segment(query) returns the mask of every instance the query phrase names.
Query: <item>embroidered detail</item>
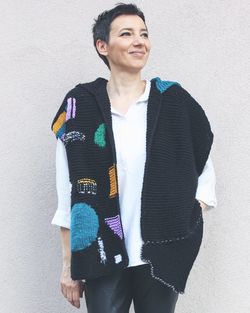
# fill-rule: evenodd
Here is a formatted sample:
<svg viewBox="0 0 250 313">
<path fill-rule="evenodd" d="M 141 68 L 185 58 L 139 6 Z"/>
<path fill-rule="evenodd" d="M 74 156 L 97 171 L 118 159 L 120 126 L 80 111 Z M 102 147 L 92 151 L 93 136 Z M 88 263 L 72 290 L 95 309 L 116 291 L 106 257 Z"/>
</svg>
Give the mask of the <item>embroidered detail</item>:
<svg viewBox="0 0 250 313">
<path fill-rule="evenodd" d="M 102 263 L 104 263 L 104 265 L 107 261 L 106 252 L 105 254 L 103 241 L 100 236 L 99 238 L 98 236 L 98 244 L 99 248 L 98 250 L 100 254 L 101 262 Z"/>
<path fill-rule="evenodd" d="M 117 192 L 117 188 L 116 173 L 116 168 L 115 164 L 112 164 L 114 165 L 109 168 L 110 185 L 110 192 L 109 197 L 112 198 L 116 196 Z"/>
<path fill-rule="evenodd" d="M 72 208 L 71 213 L 70 237 L 71 243 L 71 250 L 74 251 L 82 250 L 86 248 L 92 244 L 96 240 L 99 227 L 99 220 L 97 215 L 95 211 L 91 206 L 83 202 L 75 203 Z"/>
<path fill-rule="evenodd" d="M 60 138 L 63 142 L 64 141 L 65 129 L 65 121 L 66 113 L 64 110 L 58 117 L 54 124 L 53 123 L 52 131 L 55 133 L 56 137 L 56 138 Z"/>
<path fill-rule="evenodd" d="M 105 218 L 105 222 L 111 229 L 114 233 L 120 237 L 121 240 L 123 237 L 123 235 L 121 227 L 121 223 L 119 214 L 113 217 Z"/>
<path fill-rule="evenodd" d="M 157 241 L 146 241 L 145 244 L 151 243 L 152 244 L 156 244 L 169 242 L 174 241 L 186 239 L 188 237 L 193 233 L 194 233 L 195 230 L 198 226 L 202 220 L 202 212 L 196 222 L 196 224 L 193 229 L 193 230 L 186 235 L 182 237 L 178 237 L 170 239 Z"/>
<path fill-rule="evenodd" d="M 174 285 L 171 285 L 171 284 L 156 276 L 155 276 L 154 272 L 154 268 L 152 262 L 148 259 L 146 259 L 142 256 L 143 252 L 143 246 L 144 246 L 150 243 L 152 244 L 156 243 L 164 243 L 177 240 L 182 240 L 190 236 L 195 230 L 202 220 L 202 212 L 196 222 L 196 224 L 193 230 L 185 236 L 181 237 L 179 237 L 167 240 L 159 241 L 147 241 L 142 245 L 140 253 L 140 256 L 142 260 L 143 261 L 149 264 L 150 264 L 151 276 L 156 279 L 160 281 L 164 284 L 171 288 L 177 293 L 184 294 L 184 291 L 177 291 Z"/>
<path fill-rule="evenodd" d="M 84 193 L 96 195 L 97 191 L 97 184 L 95 180 L 88 178 L 77 179 L 77 189 L 79 193 L 81 193 L 86 194 Z"/>
<path fill-rule="evenodd" d="M 96 144 L 100 147 L 102 147 L 102 148 L 106 146 L 105 135 L 105 124 L 103 123 L 99 125 L 99 126 L 95 132 L 94 136 L 94 140 L 95 144 Z"/>
<path fill-rule="evenodd" d="M 76 108 L 76 99 L 71 97 L 67 99 L 67 106 L 66 121 L 70 119 L 71 118 L 75 118 Z"/>
<path fill-rule="evenodd" d="M 162 93 L 168 89 L 170 87 L 175 84 L 179 85 L 180 87 L 180 84 L 178 82 L 170 81 L 161 80 L 159 77 L 154 78 L 156 81 L 156 86 L 158 90 Z"/>
<path fill-rule="evenodd" d="M 78 140 L 79 141 L 84 141 L 85 139 L 85 135 L 82 133 L 78 131 L 72 131 L 67 133 L 66 132 L 64 139 L 65 145 L 66 145 L 71 142 Z"/>
<path fill-rule="evenodd" d="M 120 263 L 122 261 L 122 257 L 121 254 L 116 255 L 114 256 L 115 260 L 115 263 Z"/>
<path fill-rule="evenodd" d="M 149 263 L 147 264 L 151 264 L 150 265 L 151 276 L 156 279 L 160 281 L 165 285 L 166 285 L 171 288 L 177 293 L 184 294 L 184 292 L 182 291 L 177 291 L 174 286 L 175 285 L 172 285 L 166 282 L 162 279 L 154 275 L 154 268 L 151 261 L 147 259 L 144 259 L 141 255 L 141 258 L 143 261 Z"/>
</svg>

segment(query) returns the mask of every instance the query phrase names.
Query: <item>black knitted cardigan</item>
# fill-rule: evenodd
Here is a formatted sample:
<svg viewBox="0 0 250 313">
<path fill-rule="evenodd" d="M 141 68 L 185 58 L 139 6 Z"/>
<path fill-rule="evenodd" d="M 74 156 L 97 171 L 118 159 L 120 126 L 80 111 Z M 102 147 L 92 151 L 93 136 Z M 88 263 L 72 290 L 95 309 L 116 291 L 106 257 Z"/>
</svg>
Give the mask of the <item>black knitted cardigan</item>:
<svg viewBox="0 0 250 313">
<path fill-rule="evenodd" d="M 192 96 L 177 82 L 165 81 L 157 77 L 152 79 L 147 110 L 146 159 L 141 200 L 141 218 L 140 222 L 143 245 L 141 251 L 141 259 L 150 264 L 152 277 L 179 293 L 183 294 L 190 271 L 198 254 L 203 234 L 203 223 L 202 208 L 195 197 L 199 176 L 202 172 L 210 152 L 214 136 L 204 110 Z M 71 246 L 71 276 L 73 280 L 93 279 L 127 267 L 129 262 L 120 215 L 116 152 L 112 124 L 111 107 L 106 88 L 107 80 L 100 77 L 94 81 L 77 85 L 67 93 L 53 120 L 51 127 L 57 138 L 63 141 L 66 148 L 70 182 L 72 183 L 70 240 Z"/>
</svg>

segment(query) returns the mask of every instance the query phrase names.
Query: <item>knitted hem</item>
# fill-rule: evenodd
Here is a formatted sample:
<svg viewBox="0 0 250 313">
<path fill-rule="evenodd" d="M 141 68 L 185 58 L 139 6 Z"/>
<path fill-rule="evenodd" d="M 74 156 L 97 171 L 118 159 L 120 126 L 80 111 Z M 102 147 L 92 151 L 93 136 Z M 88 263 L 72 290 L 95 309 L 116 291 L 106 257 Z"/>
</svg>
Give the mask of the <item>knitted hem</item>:
<svg viewBox="0 0 250 313">
<path fill-rule="evenodd" d="M 141 248 L 140 255 L 142 260 L 150 265 L 151 269 L 151 276 L 165 285 L 171 288 L 176 293 L 185 294 L 185 286 L 191 269 L 196 258 L 197 257 L 202 239 L 203 231 L 203 224 L 202 211 L 195 224 L 195 226 L 191 232 L 184 236 L 170 239 L 169 240 L 153 241 L 146 241 Z M 185 265 L 181 264 L 180 260 L 184 260 Z M 160 256 L 159 259 L 155 256 Z"/>
</svg>

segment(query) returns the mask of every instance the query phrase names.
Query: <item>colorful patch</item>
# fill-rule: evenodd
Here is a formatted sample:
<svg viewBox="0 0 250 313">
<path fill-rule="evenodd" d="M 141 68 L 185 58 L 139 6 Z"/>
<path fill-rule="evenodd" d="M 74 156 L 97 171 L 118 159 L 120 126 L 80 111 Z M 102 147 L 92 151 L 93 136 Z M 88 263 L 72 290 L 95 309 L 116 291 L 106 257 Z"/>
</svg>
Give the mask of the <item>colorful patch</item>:
<svg viewBox="0 0 250 313">
<path fill-rule="evenodd" d="M 77 203 L 73 205 L 71 212 L 70 238 L 71 244 L 71 250 L 74 251 L 82 250 L 88 247 L 96 240 L 99 227 L 99 220 L 97 215 L 95 211 L 91 206 L 86 203 L 82 202 L 83 203 Z"/>
<path fill-rule="evenodd" d="M 97 184 L 95 180 L 88 178 L 77 179 L 77 189 L 79 193 L 86 194 L 91 194 L 96 195 L 97 191 Z"/>
<path fill-rule="evenodd" d="M 110 192 L 109 197 L 112 198 L 115 196 L 116 196 L 117 192 L 117 187 L 116 172 L 116 168 L 115 164 L 109 168 L 110 185 Z"/>
<path fill-rule="evenodd" d="M 54 124 L 53 123 L 52 131 L 55 133 L 56 137 L 62 139 L 63 142 L 65 131 L 65 121 L 66 113 L 64 110 L 58 117 Z"/>
<path fill-rule="evenodd" d="M 102 125 L 101 123 L 95 132 L 94 136 L 94 140 L 95 144 L 96 144 L 100 147 L 102 148 L 106 146 L 105 135 L 105 125 L 103 122 Z"/>
<path fill-rule="evenodd" d="M 85 135 L 82 133 L 78 131 L 73 131 L 66 133 L 64 137 L 64 142 L 66 146 L 69 143 L 77 140 L 78 141 L 84 141 L 85 139 Z"/>
<path fill-rule="evenodd" d="M 66 121 L 70 119 L 71 118 L 75 118 L 76 108 L 76 99 L 71 97 L 67 99 L 67 106 Z"/>
<path fill-rule="evenodd" d="M 122 257 L 121 254 L 116 255 L 114 256 L 115 260 L 115 263 L 120 263 L 122 261 Z"/>
<path fill-rule="evenodd" d="M 101 262 L 102 263 L 104 263 L 104 265 L 107 261 L 106 252 L 105 254 L 103 241 L 100 236 L 99 238 L 98 236 L 98 244 L 99 248 L 98 250 L 100 254 Z"/>
<path fill-rule="evenodd" d="M 180 86 L 180 84 L 178 82 L 170 81 L 161 80 L 159 77 L 157 77 L 153 79 L 157 80 L 156 81 L 156 86 L 158 90 L 162 93 L 168 89 L 170 87 L 175 84 Z"/>
<path fill-rule="evenodd" d="M 119 236 L 121 240 L 123 237 L 123 235 L 121 225 L 120 217 L 118 214 L 117 216 L 106 218 L 105 217 L 105 222 L 115 234 Z"/>
</svg>

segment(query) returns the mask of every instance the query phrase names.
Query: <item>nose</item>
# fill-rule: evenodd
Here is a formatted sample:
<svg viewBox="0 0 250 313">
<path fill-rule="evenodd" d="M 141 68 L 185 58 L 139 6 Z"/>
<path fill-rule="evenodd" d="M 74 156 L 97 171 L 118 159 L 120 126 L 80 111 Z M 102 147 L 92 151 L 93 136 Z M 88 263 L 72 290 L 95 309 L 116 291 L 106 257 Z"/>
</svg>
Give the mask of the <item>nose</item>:
<svg viewBox="0 0 250 313">
<path fill-rule="evenodd" d="M 144 40 L 141 36 L 140 33 L 139 35 L 135 35 L 135 37 L 133 43 L 136 45 L 140 44 L 144 44 Z"/>
</svg>

